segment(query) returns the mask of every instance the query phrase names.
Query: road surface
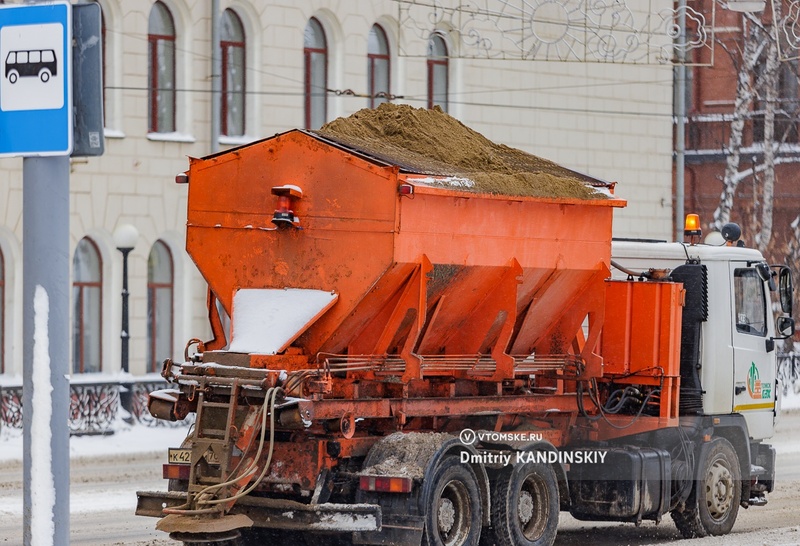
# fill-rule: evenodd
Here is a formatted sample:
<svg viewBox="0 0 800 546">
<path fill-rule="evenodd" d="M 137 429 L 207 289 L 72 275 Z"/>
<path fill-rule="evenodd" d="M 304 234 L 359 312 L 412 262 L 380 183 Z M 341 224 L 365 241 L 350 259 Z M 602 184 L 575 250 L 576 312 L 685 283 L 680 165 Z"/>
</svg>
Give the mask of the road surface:
<svg viewBox="0 0 800 546">
<path fill-rule="evenodd" d="M 176 546 L 163 533 L 153 530 L 157 519 L 134 516 L 136 489 L 161 490 L 165 484 L 160 475 L 164 456 L 163 452 L 127 456 L 81 457 L 71 461 L 71 502 L 70 541 L 72 546 Z M 732 534 L 725 537 L 712 537 L 684 542 L 685 546 L 752 545 L 781 546 L 800 543 L 800 411 L 783 414 L 773 443 L 778 451 L 778 489 L 770 495 L 767 506 L 741 510 Z M 631 524 L 580 522 L 562 513 L 556 546 L 616 546 L 623 544 L 638 546 L 667 543 L 679 540 L 680 536 L 668 516 L 659 526 L 647 521 L 638 528 Z M 20 461 L 0 462 L 0 545 L 21 545 L 22 525 L 22 470 Z"/>
</svg>

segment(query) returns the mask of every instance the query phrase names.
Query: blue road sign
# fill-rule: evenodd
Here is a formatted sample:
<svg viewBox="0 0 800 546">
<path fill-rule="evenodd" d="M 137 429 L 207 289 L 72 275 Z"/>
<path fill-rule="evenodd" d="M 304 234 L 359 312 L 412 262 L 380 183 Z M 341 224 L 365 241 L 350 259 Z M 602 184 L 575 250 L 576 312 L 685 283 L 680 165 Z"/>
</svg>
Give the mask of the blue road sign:
<svg viewBox="0 0 800 546">
<path fill-rule="evenodd" d="M 69 155 L 73 145 L 71 61 L 72 28 L 70 3 L 60 1 L 36 4 L 0 6 L 0 156 L 32 156 Z"/>
</svg>

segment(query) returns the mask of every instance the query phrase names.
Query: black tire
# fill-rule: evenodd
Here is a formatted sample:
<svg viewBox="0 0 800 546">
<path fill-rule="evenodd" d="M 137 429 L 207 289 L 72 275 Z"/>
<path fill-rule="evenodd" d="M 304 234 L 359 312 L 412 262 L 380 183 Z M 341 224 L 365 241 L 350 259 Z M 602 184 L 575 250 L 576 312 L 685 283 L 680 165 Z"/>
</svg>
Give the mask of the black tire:
<svg viewBox="0 0 800 546">
<path fill-rule="evenodd" d="M 15 71 L 11 71 L 8 75 L 8 79 L 11 84 L 15 84 L 18 79 L 18 73 Z"/>
<path fill-rule="evenodd" d="M 525 463 L 503 469 L 492 482 L 491 527 L 483 532 L 490 532 L 483 544 L 492 543 L 496 546 L 550 546 L 554 543 L 557 531 L 559 512 L 559 495 L 556 475 L 552 467 L 546 464 L 532 463 Z"/>
<path fill-rule="evenodd" d="M 715 438 L 701 463 L 702 480 L 695 482 L 695 493 L 696 503 L 693 509 L 681 512 L 673 511 L 672 518 L 684 538 L 704 537 L 711 535 L 724 535 L 730 532 L 737 518 L 741 495 L 741 475 L 738 456 L 729 441 L 723 438 Z"/>
<path fill-rule="evenodd" d="M 470 466 L 460 462 L 459 458 L 454 456 L 446 456 L 426 480 L 430 484 L 423 502 L 425 527 L 423 534 L 423 546 L 478 546 L 482 522 L 482 511 L 481 496 L 475 474 Z"/>
<path fill-rule="evenodd" d="M 39 77 L 42 82 L 45 83 L 49 81 L 51 75 L 49 70 L 45 69 L 42 69 L 39 74 Z"/>
</svg>

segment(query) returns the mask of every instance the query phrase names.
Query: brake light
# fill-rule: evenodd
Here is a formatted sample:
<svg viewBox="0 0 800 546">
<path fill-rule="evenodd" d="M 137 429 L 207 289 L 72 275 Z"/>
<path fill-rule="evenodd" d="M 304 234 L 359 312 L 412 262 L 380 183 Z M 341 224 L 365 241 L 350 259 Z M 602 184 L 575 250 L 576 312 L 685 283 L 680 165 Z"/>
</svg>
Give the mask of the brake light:
<svg viewBox="0 0 800 546">
<path fill-rule="evenodd" d="M 411 492 L 413 479 L 405 477 L 373 476 L 361 476 L 359 485 L 360 489 L 367 491 L 399 493 L 407 493 Z"/>
<path fill-rule="evenodd" d="M 162 471 L 162 475 L 163 479 L 170 479 L 189 480 L 191 466 L 186 464 L 163 464 Z"/>
</svg>

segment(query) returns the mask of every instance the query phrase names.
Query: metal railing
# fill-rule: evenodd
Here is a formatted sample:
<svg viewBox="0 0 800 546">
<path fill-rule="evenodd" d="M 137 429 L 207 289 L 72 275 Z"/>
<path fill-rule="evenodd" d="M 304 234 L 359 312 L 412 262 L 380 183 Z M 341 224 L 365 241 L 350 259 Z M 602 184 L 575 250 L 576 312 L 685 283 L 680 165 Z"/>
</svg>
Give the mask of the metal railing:
<svg viewBox="0 0 800 546">
<path fill-rule="evenodd" d="M 93 435 L 112 434 L 119 420 L 128 416 L 122 411 L 120 394 L 129 389 L 133 395 L 130 414 L 128 421 L 151 427 L 174 427 L 187 426 L 190 422 L 170 422 L 153 418 L 147 409 L 148 394 L 153 391 L 167 387 L 166 381 L 155 381 L 151 379 L 140 381 L 134 380 L 122 382 L 117 378 L 106 381 L 83 382 L 70 385 L 70 402 L 68 426 L 71 435 Z M 0 427 L 23 429 L 22 385 L 0 386 Z"/>
</svg>

